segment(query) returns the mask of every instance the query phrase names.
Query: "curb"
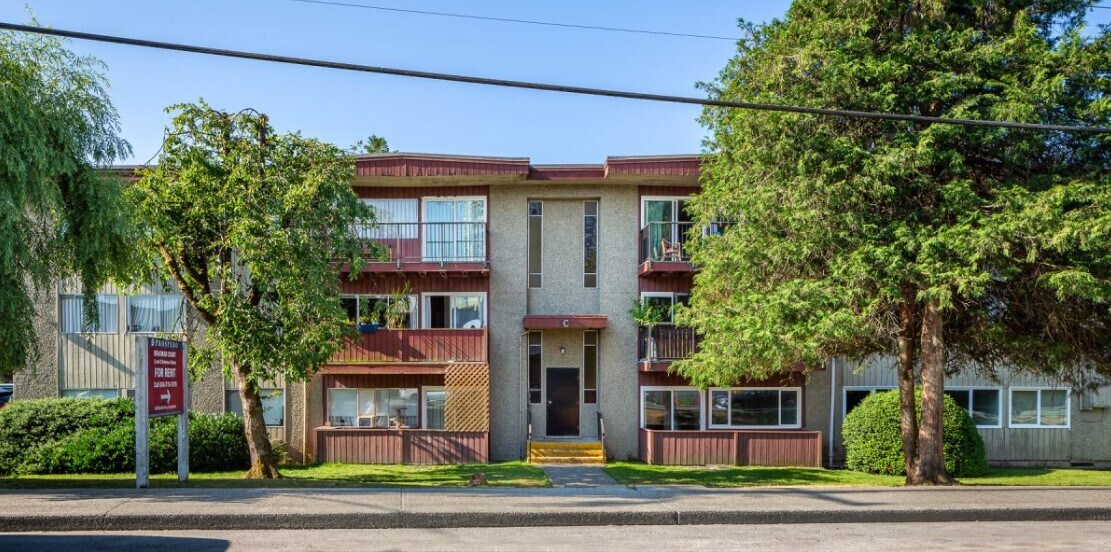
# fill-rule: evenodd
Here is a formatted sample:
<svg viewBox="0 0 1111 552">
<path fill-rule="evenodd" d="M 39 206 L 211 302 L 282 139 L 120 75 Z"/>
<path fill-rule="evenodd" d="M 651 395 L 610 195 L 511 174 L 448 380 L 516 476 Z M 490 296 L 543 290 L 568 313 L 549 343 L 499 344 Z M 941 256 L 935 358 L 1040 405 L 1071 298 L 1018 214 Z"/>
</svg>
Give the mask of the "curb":
<svg viewBox="0 0 1111 552">
<path fill-rule="evenodd" d="M 137 531 L 189 530 L 202 528 L 208 530 L 340 529 L 527 527 L 534 526 L 666 525 L 845 523 L 940 523 L 1002 521 L 1111 521 L 1111 506 L 1105 507 L 993 509 L 989 508 L 921 509 L 800 510 L 612 511 L 587 510 L 559 512 L 462 512 L 440 513 L 410 512 L 312 514 L 197 514 L 81 516 L 77 515 L 28 516 L 24 515 L 0 515 L 0 532 Z"/>
</svg>

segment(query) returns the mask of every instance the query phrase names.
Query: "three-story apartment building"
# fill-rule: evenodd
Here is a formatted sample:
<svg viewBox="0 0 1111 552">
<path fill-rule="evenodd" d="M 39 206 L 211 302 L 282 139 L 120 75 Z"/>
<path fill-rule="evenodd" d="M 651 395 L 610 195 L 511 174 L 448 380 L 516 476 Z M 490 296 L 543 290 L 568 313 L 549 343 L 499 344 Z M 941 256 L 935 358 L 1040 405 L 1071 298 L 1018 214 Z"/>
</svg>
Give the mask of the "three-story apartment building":
<svg viewBox="0 0 1111 552">
<path fill-rule="evenodd" d="M 528 159 L 390 153 L 358 156 L 354 191 L 377 211 L 379 224 L 362 230 L 365 239 L 379 243 L 390 254 L 340 283 L 344 307 L 358 332 L 321 372 L 306 382 L 267 382 L 264 391 L 265 416 L 273 440 L 284 442 L 293 460 L 378 463 L 476 463 L 529 457 L 538 461 L 594 461 L 631 458 L 666 464 L 822 465 L 840 462 L 840 420 L 862 394 L 889 386 L 889 367 L 878 361 L 864 369 L 833 361 L 818 369 L 790 371 L 766 381 L 738 382 L 734 387 L 699 390 L 668 370 L 672 361 L 690 355 L 698 345 L 695 334 L 666 320 L 649 333 L 628 315 L 636 300 L 668 306 L 688 300 L 693 274 L 686 243 L 691 232 L 717 233 L 722 227 L 693 229 L 684 203 L 698 191 L 698 156 L 610 157 L 601 165 L 532 165 Z M 130 297 L 113 288 L 102 289 L 100 325 L 80 329 L 80 295 L 61 283 L 57 294 L 44 300 L 39 321 L 43 361 L 17 377 L 16 398 L 44 396 L 121 396 L 133 388 L 131 351 L 136 334 L 188 330 L 192 321 L 174 291 L 150 288 Z M 952 390 L 982 423 L 992 461 L 1018 463 L 1111 463 L 1111 392 L 1076 398 L 1048 382 L 1018 381 L 1003 386 L 969 376 Z M 215 371 L 194 385 L 194 409 L 221 412 L 241 409 L 235 388 Z"/>
</svg>

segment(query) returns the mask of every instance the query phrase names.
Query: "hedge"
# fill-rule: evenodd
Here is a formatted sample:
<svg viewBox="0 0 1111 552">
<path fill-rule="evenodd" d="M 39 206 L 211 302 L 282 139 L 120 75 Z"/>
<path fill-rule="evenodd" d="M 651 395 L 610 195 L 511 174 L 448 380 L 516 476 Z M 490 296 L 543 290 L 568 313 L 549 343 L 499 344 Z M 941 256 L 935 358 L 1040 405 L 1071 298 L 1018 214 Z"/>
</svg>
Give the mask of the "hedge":
<svg viewBox="0 0 1111 552">
<path fill-rule="evenodd" d="M 900 425 L 900 398 L 898 390 L 872 393 L 846 416 L 843 428 L 843 441 L 846 453 L 846 467 L 852 470 L 873 473 L 905 475 L 905 456 L 903 452 Z M 953 477 L 965 477 L 981 475 L 987 471 L 986 450 L 982 439 L 971 416 L 949 396 L 944 396 L 943 419 L 944 456 L 946 469 Z M 921 389 L 916 391 L 916 409 L 921 418 Z"/>
<path fill-rule="evenodd" d="M 134 471 L 134 401 L 129 399 L 46 399 L 31 401 L 16 401 L 0 411 L 0 474 L 71 473 L 116 473 Z M 237 470 L 249 468 L 249 455 L 241 418 L 232 414 L 216 415 L 190 412 L 190 470 L 196 472 Z M 150 459 L 152 473 L 176 471 L 176 417 L 152 418 L 150 434 Z"/>
</svg>

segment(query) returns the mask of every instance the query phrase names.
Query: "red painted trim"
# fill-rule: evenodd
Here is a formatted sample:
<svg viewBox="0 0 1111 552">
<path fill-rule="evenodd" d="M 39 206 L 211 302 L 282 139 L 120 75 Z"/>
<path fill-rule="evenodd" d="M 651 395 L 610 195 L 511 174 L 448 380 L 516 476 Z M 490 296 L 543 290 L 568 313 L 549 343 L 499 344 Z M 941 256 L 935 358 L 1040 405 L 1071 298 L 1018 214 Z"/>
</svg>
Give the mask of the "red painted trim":
<svg viewBox="0 0 1111 552">
<path fill-rule="evenodd" d="M 605 329 L 608 325 L 608 315 L 583 315 L 567 314 L 565 315 L 526 315 L 523 320 L 524 328 L 528 330 L 563 329 Z"/>
</svg>

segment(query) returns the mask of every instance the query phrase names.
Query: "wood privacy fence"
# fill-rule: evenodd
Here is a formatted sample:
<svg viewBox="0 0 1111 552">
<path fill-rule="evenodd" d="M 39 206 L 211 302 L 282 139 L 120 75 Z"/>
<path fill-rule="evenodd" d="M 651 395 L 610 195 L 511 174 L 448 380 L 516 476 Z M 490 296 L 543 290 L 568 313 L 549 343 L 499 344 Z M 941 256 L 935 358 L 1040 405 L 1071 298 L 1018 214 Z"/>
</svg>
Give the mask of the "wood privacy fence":
<svg viewBox="0 0 1111 552">
<path fill-rule="evenodd" d="M 641 429 L 639 441 L 640 457 L 646 463 L 660 465 L 735 465 L 820 467 L 822 460 L 822 434 L 818 431 L 794 430 L 719 430 L 697 431 L 658 431 Z"/>
</svg>

